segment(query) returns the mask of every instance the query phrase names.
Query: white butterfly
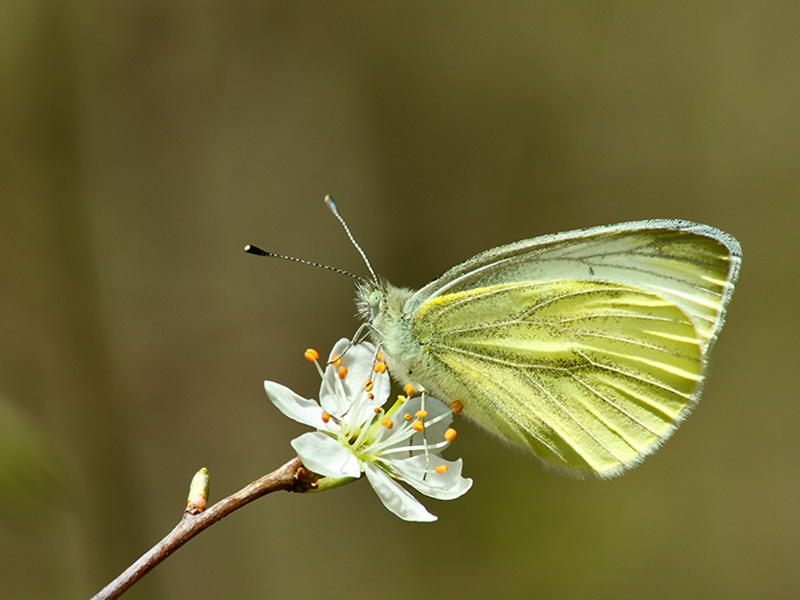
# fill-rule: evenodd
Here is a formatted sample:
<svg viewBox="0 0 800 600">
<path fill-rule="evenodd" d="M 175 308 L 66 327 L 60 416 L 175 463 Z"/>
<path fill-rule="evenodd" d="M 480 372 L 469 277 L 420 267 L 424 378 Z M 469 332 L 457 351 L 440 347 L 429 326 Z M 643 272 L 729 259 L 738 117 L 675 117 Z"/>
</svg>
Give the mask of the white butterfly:
<svg viewBox="0 0 800 600">
<path fill-rule="evenodd" d="M 402 383 L 412 382 L 444 402 L 461 401 L 467 414 L 489 430 L 532 451 L 538 457 L 579 474 L 589 472 L 611 478 L 637 464 L 667 439 L 700 399 L 709 354 L 721 328 L 741 262 L 741 246 L 732 236 L 712 227 L 679 220 L 651 220 L 591 228 L 530 239 L 489 250 L 457 266 L 416 292 L 378 280 L 330 199 L 329 205 L 366 261 L 373 279 L 359 281 L 356 302 L 372 338 L 382 349 L 391 373 Z"/>
</svg>

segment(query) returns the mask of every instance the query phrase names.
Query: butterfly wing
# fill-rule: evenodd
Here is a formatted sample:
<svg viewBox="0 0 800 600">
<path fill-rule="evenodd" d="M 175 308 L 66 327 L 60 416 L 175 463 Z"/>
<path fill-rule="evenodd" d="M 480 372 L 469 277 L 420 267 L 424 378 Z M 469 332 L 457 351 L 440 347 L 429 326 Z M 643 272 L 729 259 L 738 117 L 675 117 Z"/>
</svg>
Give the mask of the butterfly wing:
<svg viewBox="0 0 800 600">
<path fill-rule="evenodd" d="M 682 221 L 645 221 L 546 236 L 493 249 L 461 264 L 413 295 L 404 306 L 411 337 L 418 342 L 417 373 L 421 382 L 447 398 L 463 401 L 469 414 L 495 433 L 531 449 L 536 455 L 564 467 L 612 476 L 637 463 L 666 439 L 699 398 L 709 351 L 720 329 L 741 259 L 740 247 L 732 237 L 716 229 Z"/>
</svg>

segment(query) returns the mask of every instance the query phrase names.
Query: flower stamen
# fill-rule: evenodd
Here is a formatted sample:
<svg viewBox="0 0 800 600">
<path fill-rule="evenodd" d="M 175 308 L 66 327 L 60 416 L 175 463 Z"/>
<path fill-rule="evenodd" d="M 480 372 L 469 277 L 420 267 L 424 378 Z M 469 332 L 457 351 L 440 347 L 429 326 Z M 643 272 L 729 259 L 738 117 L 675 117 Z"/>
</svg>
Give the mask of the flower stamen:
<svg viewBox="0 0 800 600">
<path fill-rule="evenodd" d="M 453 412 L 455 414 L 459 414 L 464 410 L 464 406 L 462 402 L 457 400 L 452 402 L 449 406 L 449 407 Z"/>
</svg>

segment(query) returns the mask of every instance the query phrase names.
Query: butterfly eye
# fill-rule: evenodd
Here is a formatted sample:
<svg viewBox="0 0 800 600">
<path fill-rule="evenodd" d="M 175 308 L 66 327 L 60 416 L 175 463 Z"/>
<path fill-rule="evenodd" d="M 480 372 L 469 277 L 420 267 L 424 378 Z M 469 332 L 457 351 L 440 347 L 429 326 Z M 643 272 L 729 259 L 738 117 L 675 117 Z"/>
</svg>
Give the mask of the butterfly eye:
<svg viewBox="0 0 800 600">
<path fill-rule="evenodd" d="M 369 308 L 373 315 L 378 313 L 384 300 L 384 295 L 382 291 L 378 289 L 375 289 L 369 294 L 368 301 Z"/>
</svg>

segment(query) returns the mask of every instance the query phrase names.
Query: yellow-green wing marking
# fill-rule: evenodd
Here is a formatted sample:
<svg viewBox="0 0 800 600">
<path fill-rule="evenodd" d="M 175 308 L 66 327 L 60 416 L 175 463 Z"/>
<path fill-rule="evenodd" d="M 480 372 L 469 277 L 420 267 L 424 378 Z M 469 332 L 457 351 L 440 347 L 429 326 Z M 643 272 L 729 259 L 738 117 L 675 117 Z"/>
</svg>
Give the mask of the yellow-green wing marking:
<svg viewBox="0 0 800 600">
<path fill-rule="evenodd" d="M 430 354 L 448 373 L 445 395 L 463 400 L 469 414 L 494 431 L 533 450 L 536 455 L 567 467 L 588 468 L 601 473 L 630 463 L 666 433 L 691 400 L 702 375 L 702 353 L 692 323 L 676 306 L 655 295 L 626 286 L 591 282 L 568 281 L 542 284 L 508 284 L 438 297 L 420 308 L 412 323 L 412 332 Z M 475 324 L 468 329 L 458 326 L 466 321 Z"/>
</svg>

